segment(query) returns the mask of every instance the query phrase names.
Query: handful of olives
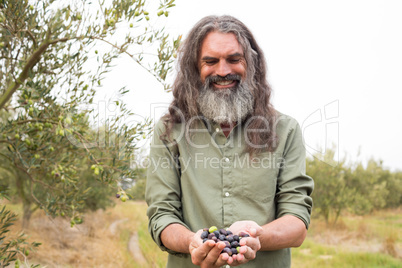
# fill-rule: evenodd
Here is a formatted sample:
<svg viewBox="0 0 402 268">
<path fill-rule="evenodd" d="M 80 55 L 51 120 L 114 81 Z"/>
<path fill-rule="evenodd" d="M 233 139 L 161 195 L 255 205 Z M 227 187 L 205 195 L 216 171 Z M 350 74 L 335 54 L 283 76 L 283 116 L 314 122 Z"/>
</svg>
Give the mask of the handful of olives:
<svg viewBox="0 0 402 268">
<path fill-rule="evenodd" d="M 226 229 L 220 229 L 219 232 L 217 226 L 213 226 L 209 228 L 204 228 L 202 233 L 201 234 L 201 239 L 203 239 L 203 243 L 204 243 L 208 240 L 212 240 L 216 242 L 217 242 L 221 241 L 225 243 L 226 247 L 222 250 L 221 254 L 226 253 L 230 256 L 232 256 L 238 254 L 240 249 L 240 240 L 244 237 L 249 237 L 249 234 L 245 233 L 246 232 L 241 232 L 237 235 L 233 234 L 230 230 Z"/>
</svg>

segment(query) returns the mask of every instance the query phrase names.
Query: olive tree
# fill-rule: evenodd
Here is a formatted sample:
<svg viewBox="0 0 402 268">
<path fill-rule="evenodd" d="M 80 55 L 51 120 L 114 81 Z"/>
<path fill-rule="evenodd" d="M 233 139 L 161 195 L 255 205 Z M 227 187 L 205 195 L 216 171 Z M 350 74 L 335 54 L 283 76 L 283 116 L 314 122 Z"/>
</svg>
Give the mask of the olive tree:
<svg viewBox="0 0 402 268">
<path fill-rule="evenodd" d="M 154 26 L 163 23 L 174 4 L 174 0 L 161 0 L 157 7 L 147 0 L 67 0 L 0 0 L 0 121 L 0 169 L 9 174 L 8 181 L 15 186 L 15 193 L 22 200 L 24 207 L 24 224 L 28 223 L 31 212 L 36 207 L 43 209 L 51 216 L 61 215 L 71 217 L 71 225 L 81 222 L 86 199 L 91 193 L 90 185 L 94 187 L 107 187 L 126 177 L 135 178 L 136 171 L 130 168 L 130 159 L 140 140 L 151 132 L 149 120 L 127 123 L 133 114 L 122 100 L 129 89 L 118 88 L 119 100 L 112 100 L 117 109 L 115 115 L 95 124 L 98 114 L 94 101 L 105 77 L 119 56 L 128 57 L 149 72 L 168 89 L 169 85 L 165 81 L 171 69 L 180 38 L 172 38 L 163 29 Z M 87 182 L 88 171 L 101 183 L 97 186 Z M 117 189 L 122 200 L 127 200 L 127 195 L 123 189 Z"/>
<path fill-rule="evenodd" d="M 348 187 L 349 170 L 348 170 L 345 159 L 340 160 L 336 166 L 333 166 L 326 163 L 334 162 L 335 150 L 330 149 L 326 151 L 323 162 L 318 157 L 308 158 L 306 160 L 306 166 L 307 174 L 314 178 L 315 184 L 315 188 L 312 195 L 314 202 L 314 213 L 323 216 L 327 224 L 335 224 L 342 211 L 348 207 L 355 194 L 355 189 Z"/>
</svg>

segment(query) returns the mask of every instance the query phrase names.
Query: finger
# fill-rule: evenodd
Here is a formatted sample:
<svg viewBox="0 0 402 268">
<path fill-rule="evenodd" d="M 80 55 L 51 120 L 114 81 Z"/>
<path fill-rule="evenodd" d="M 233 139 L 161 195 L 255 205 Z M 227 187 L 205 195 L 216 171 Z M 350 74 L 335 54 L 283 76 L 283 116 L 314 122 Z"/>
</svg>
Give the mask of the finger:
<svg viewBox="0 0 402 268">
<path fill-rule="evenodd" d="M 234 261 L 233 260 L 227 253 L 221 253 L 219 257 L 219 258 L 215 264 L 217 266 L 221 267 L 227 264 L 229 264 Z"/>
<path fill-rule="evenodd" d="M 199 254 L 201 254 L 205 258 L 215 246 L 216 244 L 217 243 L 212 240 L 209 240 L 207 241 L 201 245 L 198 249 L 199 249 Z"/>
<path fill-rule="evenodd" d="M 255 258 L 256 257 L 256 253 L 258 250 L 258 249 L 260 246 L 254 248 L 247 245 L 244 245 L 240 247 L 239 252 L 241 254 L 248 260 L 251 260 Z"/>
<path fill-rule="evenodd" d="M 227 264 L 232 265 L 230 264 L 234 263 L 234 258 L 230 256 L 229 256 L 227 260 Z M 227 254 L 226 252 L 225 254 Z"/>
<path fill-rule="evenodd" d="M 257 238 L 250 237 L 246 237 L 248 238 L 242 238 L 239 242 L 240 246 L 248 246 L 253 248 L 255 247 L 259 244 L 259 240 L 255 239 Z"/>
<path fill-rule="evenodd" d="M 238 259 L 237 259 L 239 254 L 236 255 L 233 255 L 233 262 L 229 263 L 229 262 L 227 263 L 231 266 L 230 267 L 238 266 L 243 264 L 247 262 L 248 261 L 242 261 L 244 260 L 238 261 Z"/>
<path fill-rule="evenodd" d="M 216 243 L 212 240 L 209 240 L 207 241 L 198 247 L 194 249 L 191 253 L 191 257 L 194 264 L 198 265 L 204 261 L 208 255 L 210 251 L 214 248 Z"/>
<path fill-rule="evenodd" d="M 242 246 L 246 246 L 249 247 L 253 250 L 256 251 L 260 250 L 261 246 L 261 244 L 258 238 L 248 237 L 246 238 L 242 238 L 239 243 L 241 247 Z"/>
<path fill-rule="evenodd" d="M 256 255 L 256 251 L 250 248 L 250 247 L 246 247 L 245 246 L 246 250 L 245 249 L 243 254 L 243 252 L 239 253 L 243 255 L 245 259 L 250 260 L 255 259 Z"/>
<path fill-rule="evenodd" d="M 221 253 L 219 258 L 226 262 L 229 260 L 230 256 L 226 253 Z"/>
<path fill-rule="evenodd" d="M 259 228 L 250 228 L 249 232 L 252 237 L 257 237 L 261 235 L 263 230 L 262 227 L 257 227 Z"/>
<path fill-rule="evenodd" d="M 247 260 L 251 260 L 255 258 L 256 257 L 256 253 L 260 248 L 261 247 L 259 242 L 257 239 L 253 239 L 251 238 L 247 241 L 242 241 L 241 246 L 239 250 L 239 253 L 243 255 Z"/>
<path fill-rule="evenodd" d="M 221 255 L 222 250 L 226 245 L 222 242 L 217 242 L 214 247 L 210 249 L 210 250 L 208 254 L 205 258 L 204 262 L 209 265 L 213 265 L 220 266 L 224 265 L 226 262 L 226 261 Z"/>
<path fill-rule="evenodd" d="M 249 247 L 244 245 L 240 247 L 239 252 L 240 253 L 244 255 L 248 250 Z"/>
<path fill-rule="evenodd" d="M 245 263 L 249 261 L 248 260 L 244 258 L 244 257 L 241 253 L 237 253 L 239 254 L 233 255 L 233 262 L 229 265 L 232 266 L 237 266 Z"/>
<path fill-rule="evenodd" d="M 243 254 L 239 253 L 236 255 L 236 261 L 240 263 L 242 263 L 243 260 L 245 260 L 245 258 Z"/>
</svg>

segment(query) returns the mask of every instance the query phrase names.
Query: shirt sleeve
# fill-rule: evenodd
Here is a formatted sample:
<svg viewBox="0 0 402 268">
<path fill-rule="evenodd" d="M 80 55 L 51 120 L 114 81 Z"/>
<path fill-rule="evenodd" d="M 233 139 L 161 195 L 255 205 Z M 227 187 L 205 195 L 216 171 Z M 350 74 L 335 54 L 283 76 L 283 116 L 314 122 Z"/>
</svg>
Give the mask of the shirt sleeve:
<svg viewBox="0 0 402 268">
<path fill-rule="evenodd" d="M 174 142 L 169 143 L 160 139 L 160 135 L 164 132 L 164 126 L 162 120 L 155 125 L 154 136 L 151 145 L 147 175 L 145 198 L 148 205 L 147 214 L 149 221 L 148 229 L 153 239 L 162 250 L 167 251 L 172 254 L 180 254 L 170 250 L 164 246 L 160 238 L 161 232 L 169 225 L 173 223 L 178 223 L 188 228 L 183 221 L 182 213 L 180 175 L 180 169 L 178 165 L 178 149 Z"/>
<path fill-rule="evenodd" d="M 297 217 L 303 221 L 308 229 L 310 222 L 310 218 L 313 202 L 311 196 L 314 186 L 314 180 L 306 174 L 305 159 L 306 154 L 300 127 L 294 119 L 293 119 L 291 124 L 289 124 L 286 140 L 283 151 L 282 162 L 278 177 L 276 198 L 277 200 L 277 218 L 287 215 L 292 215 Z"/>
</svg>

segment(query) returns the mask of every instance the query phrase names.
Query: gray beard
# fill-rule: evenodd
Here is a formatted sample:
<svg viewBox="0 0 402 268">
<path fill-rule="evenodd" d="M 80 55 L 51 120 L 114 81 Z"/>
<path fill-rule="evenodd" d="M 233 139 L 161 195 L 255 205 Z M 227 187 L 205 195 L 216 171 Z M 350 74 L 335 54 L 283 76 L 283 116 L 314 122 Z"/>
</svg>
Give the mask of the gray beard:
<svg viewBox="0 0 402 268">
<path fill-rule="evenodd" d="M 240 82 L 233 88 L 221 90 L 214 88 L 207 78 L 205 84 L 201 89 L 199 96 L 197 101 L 200 113 L 208 119 L 220 124 L 232 124 L 237 122 L 241 122 L 254 111 L 254 97 L 251 91 L 245 82 Z"/>
</svg>

